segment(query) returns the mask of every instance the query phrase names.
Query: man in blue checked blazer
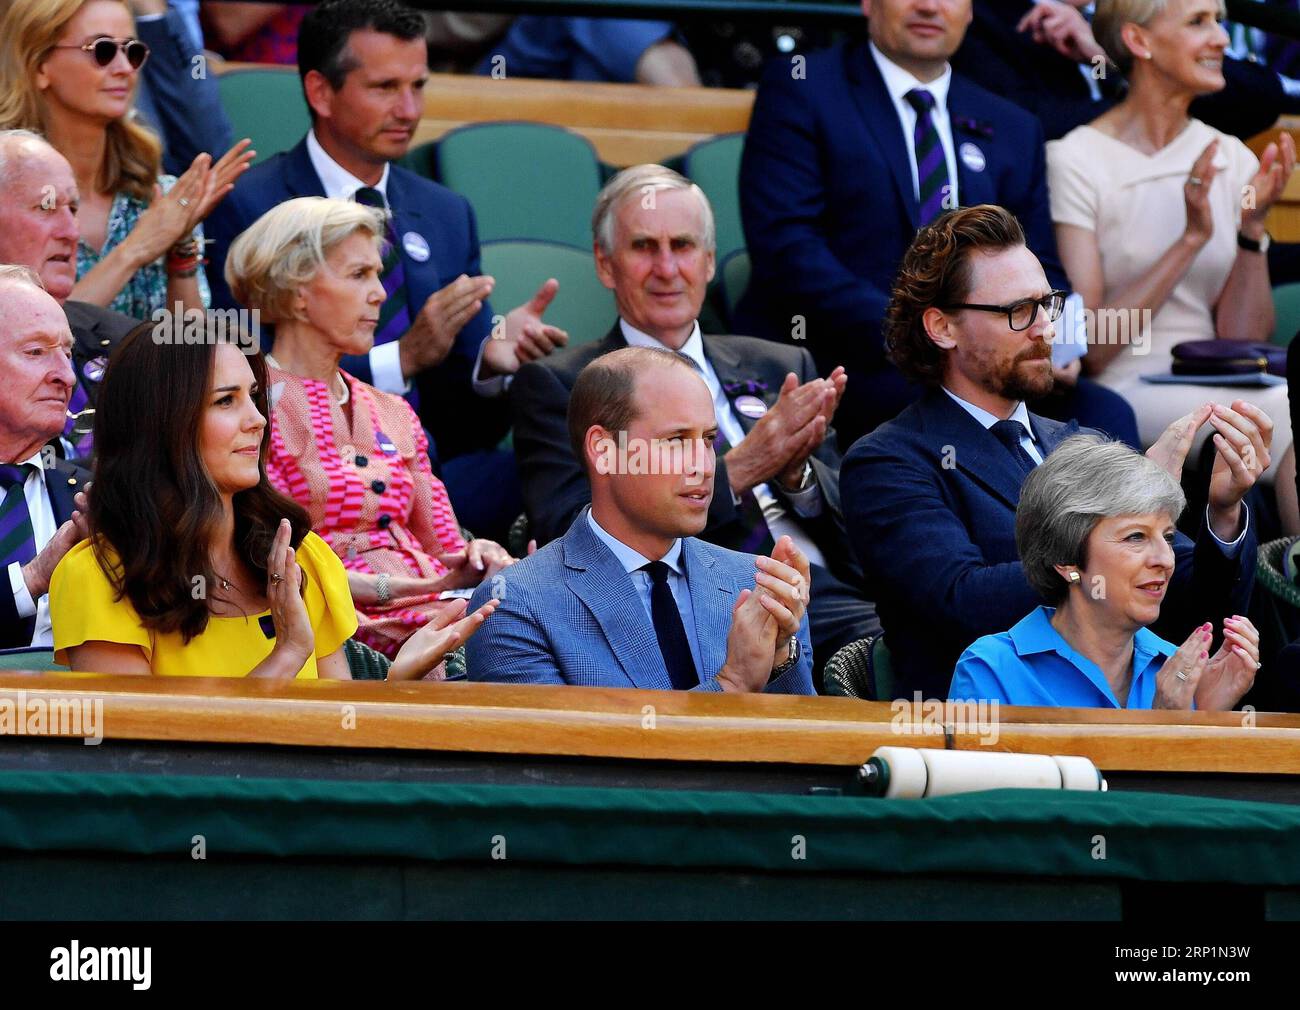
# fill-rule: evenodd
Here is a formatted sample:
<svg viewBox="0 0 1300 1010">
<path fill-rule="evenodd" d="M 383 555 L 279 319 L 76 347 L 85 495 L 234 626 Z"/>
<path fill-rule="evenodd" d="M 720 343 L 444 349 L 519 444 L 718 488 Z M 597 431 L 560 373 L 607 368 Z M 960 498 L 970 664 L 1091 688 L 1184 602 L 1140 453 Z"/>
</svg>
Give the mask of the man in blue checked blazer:
<svg viewBox="0 0 1300 1010">
<path fill-rule="evenodd" d="M 583 461 L 591 481 L 592 505 L 578 515 L 566 534 L 477 589 L 470 608 L 497 597 L 500 606 L 467 644 L 469 677 L 478 681 L 713 691 L 812 694 L 812 657 L 806 614 L 810 580 L 808 562 L 788 537 L 781 537 L 770 557 L 742 554 L 697 539 L 707 522 L 715 469 L 716 419 L 708 386 L 683 358 L 665 349 L 629 346 L 591 362 L 576 379 L 570 400 L 568 426 L 575 456 Z"/>
</svg>

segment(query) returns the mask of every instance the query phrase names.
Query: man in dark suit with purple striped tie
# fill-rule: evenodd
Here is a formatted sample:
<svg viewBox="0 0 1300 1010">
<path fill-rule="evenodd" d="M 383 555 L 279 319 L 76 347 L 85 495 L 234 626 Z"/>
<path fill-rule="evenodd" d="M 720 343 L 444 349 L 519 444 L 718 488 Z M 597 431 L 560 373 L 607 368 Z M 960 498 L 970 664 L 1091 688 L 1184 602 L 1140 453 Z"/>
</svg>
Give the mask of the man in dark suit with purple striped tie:
<svg viewBox="0 0 1300 1010">
<path fill-rule="evenodd" d="M 1017 216 L 1055 289 L 1070 289 L 1058 259 L 1050 214 L 1042 127 L 1030 114 L 954 72 L 949 63 L 972 19 L 972 0 L 863 0 L 869 39 L 849 40 L 828 51 L 772 60 L 758 90 L 743 153 L 740 178 L 741 213 L 753 272 L 749 287 L 736 312 L 738 330 L 808 348 L 821 371 L 843 364 L 850 379 L 836 422 L 842 447 L 896 414 L 922 392 L 886 360 L 880 328 L 898 266 L 917 229 L 956 207 L 995 203 Z M 1137 431 L 1132 408 L 1117 394 L 1079 376 L 1078 359 L 1065 363 L 1063 353 L 1055 389 L 1033 405 L 1037 413 L 1074 417 L 1136 445 Z M 1077 340 L 1084 305 L 1072 296 L 1061 330 Z"/>
<path fill-rule="evenodd" d="M 45 444 L 62 431 L 69 401 L 76 382 L 71 365 L 72 336 L 61 306 L 44 289 L 38 276 L 26 266 L 4 265 L 0 267 L 0 374 L 5 375 L 6 395 L 0 398 L 0 560 L 6 574 L 0 584 L 0 648 L 52 645 L 47 593 L 52 572 L 67 550 L 86 535 L 83 488 L 87 472 L 57 458 Z"/>
</svg>

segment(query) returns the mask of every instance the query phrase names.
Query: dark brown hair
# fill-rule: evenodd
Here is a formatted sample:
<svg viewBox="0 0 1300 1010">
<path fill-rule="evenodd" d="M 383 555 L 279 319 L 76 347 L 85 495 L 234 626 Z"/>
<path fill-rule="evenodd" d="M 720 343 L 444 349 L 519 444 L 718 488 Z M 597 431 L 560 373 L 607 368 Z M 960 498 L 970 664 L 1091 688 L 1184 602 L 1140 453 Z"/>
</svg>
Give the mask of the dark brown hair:
<svg viewBox="0 0 1300 1010">
<path fill-rule="evenodd" d="M 585 437 L 588 430 L 595 424 L 612 432 L 627 430 L 635 416 L 635 378 L 638 372 L 646 371 L 655 366 L 679 366 L 694 372 L 692 367 L 681 355 L 666 349 L 642 347 L 627 347 L 610 352 L 595 359 L 581 370 L 571 392 L 568 405 L 567 422 L 572 452 L 586 471 Z"/>
<path fill-rule="evenodd" d="M 1025 245 L 1023 230 L 1013 214 L 999 206 L 985 204 L 950 211 L 918 231 L 905 255 L 893 288 L 883 328 L 887 354 L 908 379 L 929 386 L 938 386 L 943 379 L 945 352 L 933 343 L 926 331 L 922 316 L 927 309 L 964 301 L 969 297 L 971 254 L 976 251 L 997 251 Z"/>
<path fill-rule="evenodd" d="M 207 588 L 218 584 L 209 556 L 222 514 L 219 492 L 199 456 L 200 426 L 208 398 L 218 343 L 233 342 L 208 320 L 205 344 L 159 343 L 153 338 L 155 323 L 145 323 L 132 330 L 112 355 L 97 397 L 94 434 L 96 462 L 88 512 L 96 557 L 120 599 L 128 598 L 146 628 L 162 633 L 180 632 L 187 643 L 206 629 L 210 614 L 206 598 L 194 598 L 192 578 L 201 575 Z M 311 528 L 306 510 L 271 486 L 265 470 L 271 434 L 266 366 L 260 353 L 248 356 L 257 386 L 254 403 L 268 422 L 261 445 L 259 485 L 233 495 L 235 552 L 262 581 L 266 579 L 268 554 L 281 518 L 290 519 L 294 549 Z M 107 556 L 106 545 L 116 554 L 116 564 Z"/>
</svg>

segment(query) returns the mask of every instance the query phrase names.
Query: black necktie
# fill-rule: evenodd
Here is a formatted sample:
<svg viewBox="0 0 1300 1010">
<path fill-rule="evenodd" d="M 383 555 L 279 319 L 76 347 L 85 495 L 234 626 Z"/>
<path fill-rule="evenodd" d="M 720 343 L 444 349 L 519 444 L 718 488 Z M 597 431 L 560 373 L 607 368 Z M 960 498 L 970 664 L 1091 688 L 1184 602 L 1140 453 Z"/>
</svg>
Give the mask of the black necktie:
<svg viewBox="0 0 1300 1010">
<path fill-rule="evenodd" d="M 1017 420 L 1001 420 L 994 423 L 989 430 L 1004 446 L 1016 461 L 1023 473 L 1027 474 L 1035 468 L 1036 464 L 1034 460 L 1024 448 L 1021 441 L 1025 433 L 1025 427 Z"/>
<path fill-rule="evenodd" d="M 646 572 L 651 580 L 651 614 L 660 649 L 674 689 L 683 690 L 696 686 L 699 680 L 678 606 L 668 582 L 669 566 L 661 561 L 655 561 L 642 566 L 641 570 Z"/>
</svg>

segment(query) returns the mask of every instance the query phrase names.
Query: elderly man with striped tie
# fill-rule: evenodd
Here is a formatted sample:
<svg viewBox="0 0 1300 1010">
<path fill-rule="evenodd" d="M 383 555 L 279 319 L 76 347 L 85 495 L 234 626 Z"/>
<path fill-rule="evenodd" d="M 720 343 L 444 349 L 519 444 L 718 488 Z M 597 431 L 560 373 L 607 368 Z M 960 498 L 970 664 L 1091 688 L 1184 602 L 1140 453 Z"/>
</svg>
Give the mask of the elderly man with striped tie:
<svg viewBox="0 0 1300 1010">
<path fill-rule="evenodd" d="M 870 39 L 848 41 L 822 53 L 776 58 L 765 71 L 746 138 L 740 180 L 741 210 L 754 276 L 734 322 L 738 331 L 785 341 L 802 340 L 823 372 L 842 363 L 850 379 L 836 422 L 841 448 L 896 414 L 921 392 L 885 359 L 881 331 L 891 287 L 902 257 L 917 229 L 959 206 L 999 204 L 1017 216 L 1054 289 L 1071 289 L 1057 255 L 1050 216 L 1042 128 L 1032 115 L 954 72 L 949 63 L 972 21 L 972 0 L 862 0 Z M 1031 405 L 1036 412 L 1054 417 L 1073 417 L 1136 445 L 1136 422 L 1131 408 L 1116 394 L 1078 376 L 1080 345 L 1060 340 L 1057 353 L 1056 389 Z M 1077 338 L 1083 302 L 1074 297 L 1060 329 Z"/>
<path fill-rule="evenodd" d="M 0 554 L 8 580 L 0 588 L 0 649 L 53 646 L 47 596 L 51 573 L 67 551 L 86 535 L 84 484 L 87 472 L 60 459 L 45 445 L 62 432 L 69 401 L 76 383 L 71 364 L 72 337 L 62 307 L 44 290 L 38 275 L 24 266 L 0 265 L 0 374 L 5 375 L 6 391 L 0 403 Z"/>
</svg>

